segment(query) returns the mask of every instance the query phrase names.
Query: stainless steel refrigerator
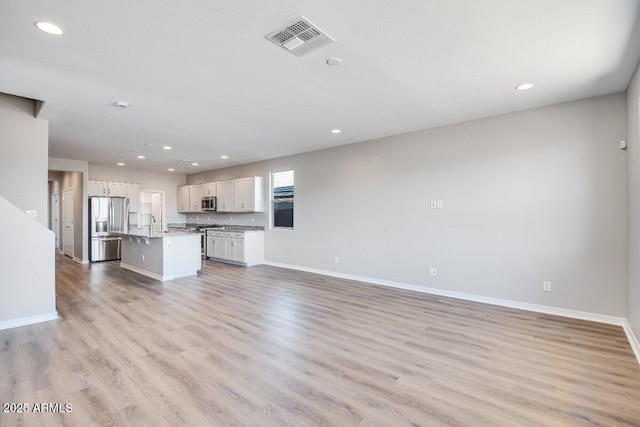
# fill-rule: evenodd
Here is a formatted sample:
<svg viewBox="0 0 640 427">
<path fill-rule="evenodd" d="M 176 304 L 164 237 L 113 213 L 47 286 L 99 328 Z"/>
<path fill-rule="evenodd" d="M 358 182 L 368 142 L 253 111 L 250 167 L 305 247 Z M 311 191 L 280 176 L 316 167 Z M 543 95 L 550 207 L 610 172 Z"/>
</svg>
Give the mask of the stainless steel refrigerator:
<svg viewBox="0 0 640 427">
<path fill-rule="evenodd" d="M 121 258 L 121 235 L 128 232 L 129 208 L 129 199 L 122 197 L 91 197 L 89 200 L 89 225 L 90 251 L 89 256 L 91 262 L 111 260 L 116 260 Z"/>
</svg>

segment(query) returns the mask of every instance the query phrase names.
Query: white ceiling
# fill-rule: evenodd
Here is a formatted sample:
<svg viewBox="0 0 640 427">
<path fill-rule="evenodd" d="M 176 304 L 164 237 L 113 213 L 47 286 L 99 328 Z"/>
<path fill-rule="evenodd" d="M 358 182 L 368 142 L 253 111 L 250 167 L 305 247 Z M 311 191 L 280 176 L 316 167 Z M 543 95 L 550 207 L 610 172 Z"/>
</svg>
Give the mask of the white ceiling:
<svg viewBox="0 0 640 427">
<path fill-rule="evenodd" d="M 639 0 L 269 0 L 111 0 L 1 0 L 0 5 L 0 92 L 46 101 L 41 117 L 50 121 L 50 157 L 87 160 L 93 164 L 113 166 L 121 160 L 130 168 L 161 171 L 174 166 L 177 172 L 190 173 L 303 152 L 624 90 L 640 57 Z M 266 40 L 266 34 L 302 15 L 334 38 L 335 42 L 299 58 Z M 35 29 L 34 21 L 53 21 L 65 30 L 64 36 L 54 37 Z M 535 82 L 534 89 L 520 93 L 513 88 L 523 82 Z M 331 57 L 342 57 L 342 65 L 330 68 L 325 61 Z M 179 158 L 198 161 L 199 167 L 178 165 Z M 127 110 L 113 106 L 117 100 L 130 102 Z M 329 131 L 335 127 L 343 130 L 338 136 Z M 161 149 L 165 143 L 174 147 L 170 152 Z M 136 153 L 148 156 L 144 161 L 135 158 Z"/>
</svg>

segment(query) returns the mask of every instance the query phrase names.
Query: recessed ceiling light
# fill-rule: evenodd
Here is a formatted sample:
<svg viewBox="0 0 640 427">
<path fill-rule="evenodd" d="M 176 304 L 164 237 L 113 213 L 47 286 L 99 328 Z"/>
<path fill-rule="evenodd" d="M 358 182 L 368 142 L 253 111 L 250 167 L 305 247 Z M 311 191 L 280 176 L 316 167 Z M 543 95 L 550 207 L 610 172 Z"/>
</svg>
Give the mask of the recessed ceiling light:
<svg viewBox="0 0 640 427">
<path fill-rule="evenodd" d="M 140 159 L 144 159 L 147 158 L 143 155 L 138 155 L 137 158 Z"/>
<path fill-rule="evenodd" d="M 167 145 L 163 146 L 163 149 L 166 150 L 170 150 L 173 148 L 170 146 L 165 146 Z"/>
<path fill-rule="evenodd" d="M 56 25 L 52 23 L 46 22 L 35 22 L 36 27 L 42 31 L 52 35 L 60 35 L 64 34 L 64 32 L 61 28 Z"/>
<path fill-rule="evenodd" d="M 130 149 L 130 152 L 134 152 L 134 153 L 138 151 L 137 149 Z"/>
<path fill-rule="evenodd" d="M 522 91 L 530 89 L 534 86 L 532 83 L 525 83 L 518 85 L 516 88 L 517 90 Z"/>
<path fill-rule="evenodd" d="M 144 146 L 151 147 L 152 145 L 153 144 L 147 143 L 145 143 Z"/>
<path fill-rule="evenodd" d="M 331 130 L 331 133 L 336 134 L 342 133 L 341 132 L 341 130 L 339 129 L 335 129 Z"/>
<path fill-rule="evenodd" d="M 114 105 L 121 108 L 128 108 L 129 105 L 128 102 L 124 101 L 118 101 L 114 102 Z"/>
<path fill-rule="evenodd" d="M 198 163 L 194 162 L 190 164 L 193 166 L 198 166 Z"/>
<path fill-rule="evenodd" d="M 340 65 L 342 61 L 341 59 L 336 57 L 331 57 L 333 58 L 329 58 L 326 62 L 329 66 L 336 66 Z"/>
<path fill-rule="evenodd" d="M 125 163 L 119 162 L 116 164 L 119 166 L 125 166 Z"/>
<path fill-rule="evenodd" d="M 176 169 L 173 168 L 168 168 L 168 171 L 172 172 Z"/>
<path fill-rule="evenodd" d="M 227 159 L 230 157 L 226 155 L 222 155 L 221 158 L 222 159 Z"/>
</svg>

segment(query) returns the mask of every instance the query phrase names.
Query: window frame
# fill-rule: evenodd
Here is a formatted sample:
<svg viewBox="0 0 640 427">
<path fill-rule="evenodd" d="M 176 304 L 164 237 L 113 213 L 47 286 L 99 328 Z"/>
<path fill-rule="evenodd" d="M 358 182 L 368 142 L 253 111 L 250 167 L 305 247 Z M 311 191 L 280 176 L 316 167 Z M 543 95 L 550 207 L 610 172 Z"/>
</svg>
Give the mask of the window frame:
<svg viewBox="0 0 640 427">
<path fill-rule="evenodd" d="M 274 176 L 279 173 L 291 171 L 293 175 L 293 179 L 294 183 L 293 188 L 293 194 L 294 206 L 293 210 L 295 213 L 295 169 L 291 168 L 286 169 L 271 171 L 269 174 L 269 206 L 270 204 L 269 213 L 269 228 L 273 230 L 278 230 L 293 231 L 295 227 L 295 221 L 292 217 L 292 224 L 290 227 L 286 226 L 275 226 L 275 210 L 274 183 Z"/>
</svg>

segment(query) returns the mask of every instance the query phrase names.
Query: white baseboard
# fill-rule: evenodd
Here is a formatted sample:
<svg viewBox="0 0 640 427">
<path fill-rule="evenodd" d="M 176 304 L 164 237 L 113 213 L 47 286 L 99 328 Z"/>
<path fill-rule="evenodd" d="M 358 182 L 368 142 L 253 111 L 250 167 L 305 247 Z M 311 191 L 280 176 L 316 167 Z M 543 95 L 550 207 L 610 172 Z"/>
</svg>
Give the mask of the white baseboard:
<svg viewBox="0 0 640 427">
<path fill-rule="evenodd" d="M 83 260 L 79 258 L 74 256 L 73 259 L 76 262 L 82 264 L 87 264 L 90 262 L 87 260 Z"/>
<path fill-rule="evenodd" d="M 639 363 L 640 363 L 640 344 L 633 331 L 625 318 L 623 328 L 626 334 L 632 349 Z"/>
<path fill-rule="evenodd" d="M 156 273 L 151 272 L 147 270 L 121 262 L 120 266 L 123 268 L 127 269 L 146 276 L 160 281 L 164 281 L 173 279 L 173 276 L 163 276 Z"/>
<path fill-rule="evenodd" d="M 0 330 L 9 329 L 33 324 L 48 321 L 54 320 L 58 318 L 58 312 L 52 312 L 39 315 L 25 317 L 3 321 L 0 322 Z"/>
<path fill-rule="evenodd" d="M 625 318 L 567 309 L 521 302 L 439 289 L 362 276 L 341 273 L 325 270 L 281 263 L 266 261 L 263 264 L 272 266 L 307 272 L 366 283 L 419 292 L 434 295 L 449 297 L 458 299 L 511 308 L 584 320 L 620 326 L 624 329 L 637 360 L 640 364 L 640 346 Z"/>
</svg>

